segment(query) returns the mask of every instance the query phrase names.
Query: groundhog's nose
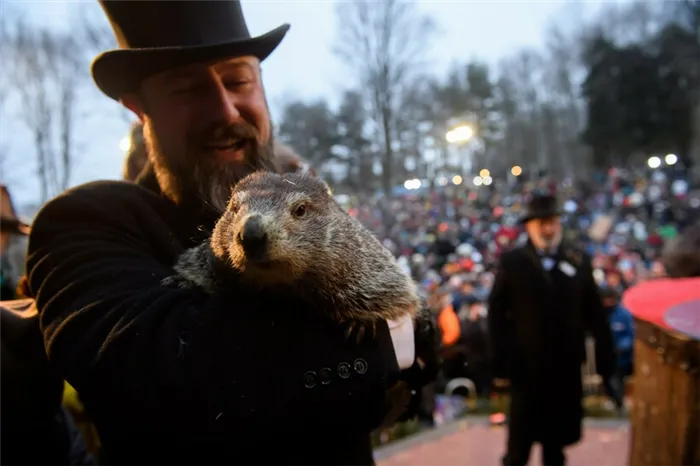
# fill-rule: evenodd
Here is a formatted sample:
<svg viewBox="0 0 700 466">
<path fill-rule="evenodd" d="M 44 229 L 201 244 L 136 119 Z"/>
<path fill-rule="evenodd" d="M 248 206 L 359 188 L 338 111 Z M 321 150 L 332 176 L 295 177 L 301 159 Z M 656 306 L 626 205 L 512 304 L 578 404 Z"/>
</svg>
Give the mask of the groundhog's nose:
<svg viewBox="0 0 700 466">
<path fill-rule="evenodd" d="M 267 242 L 267 235 L 264 230 L 260 216 L 251 216 L 246 221 L 239 235 L 238 239 L 247 255 L 258 255 L 264 253 Z"/>
</svg>

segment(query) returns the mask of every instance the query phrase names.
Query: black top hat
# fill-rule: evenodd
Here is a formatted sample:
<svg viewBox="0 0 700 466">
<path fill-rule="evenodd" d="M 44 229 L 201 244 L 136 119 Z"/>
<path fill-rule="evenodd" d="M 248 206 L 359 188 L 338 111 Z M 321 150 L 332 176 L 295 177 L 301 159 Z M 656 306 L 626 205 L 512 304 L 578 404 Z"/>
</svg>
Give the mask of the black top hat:
<svg viewBox="0 0 700 466">
<path fill-rule="evenodd" d="M 135 1 L 113 0 L 99 0 L 116 36 L 119 48 L 101 53 L 92 63 L 92 76 L 97 86 L 107 95 L 117 101 L 125 93 L 136 90 L 143 79 L 172 67 L 222 58 L 250 55 L 262 61 L 274 51 L 290 28 L 285 24 L 261 36 L 251 37 L 245 22 L 239 0 L 143 0 Z"/>
<path fill-rule="evenodd" d="M 556 197 L 548 193 L 535 192 L 532 196 L 526 206 L 525 212 L 523 214 L 520 219 L 521 224 L 533 219 L 540 218 L 557 217 L 562 215 L 562 213 L 559 209 Z"/>
</svg>

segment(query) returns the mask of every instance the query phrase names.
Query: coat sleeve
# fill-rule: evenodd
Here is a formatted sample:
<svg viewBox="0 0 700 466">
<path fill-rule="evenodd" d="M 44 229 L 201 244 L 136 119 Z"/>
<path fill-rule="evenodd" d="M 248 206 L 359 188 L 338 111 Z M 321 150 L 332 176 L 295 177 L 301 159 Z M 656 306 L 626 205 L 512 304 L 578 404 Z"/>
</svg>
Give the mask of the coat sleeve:
<svg viewBox="0 0 700 466">
<path fill-rule="evenodd" d="M 511 317 L 511 291 L 509 283 L 508 254 L 504 254 L 501 258 L 497 270 L 491 292 L 488 299 L 488 306 L 487 323 L 489 339 L 490 354 L 492 361 L 492 373 L 495 378 L 509 378 L 510 350 L 513 339 L 513 333 Z"/>
<path fill-rule="evenodd" d="M 601 377 L 607 378 L 613 375 L 616 369 L 616 363 L 615 348 L 609 319 L 602 302 L 597 285 L 593 276 L 593 271 L 590 258 L 586 256 L 582 262 L 582 275 L 584 282 L 584 300 L 582 309 L 587 330 L 593 337 L 595 341 L 596 370 Z"/>
<path fill-rule="evenodd" d="M 177 243 L 163 216 L 163 200 L 138 186 L 115 183 L 93 183 L 68 192 L 48 203 L 36 217 L 31 233 L 27 263 L 29 286 L 39 309 L 45 347 L 48 354 L 97 420 L 145 431 L 226 431 L 251 430 L 254 426 L 299 425 L 302 418 L 319 430 L 341 421 L 348 429 L 369 430 L 380 422 L 384 408 L 384 395 L 389 375 L 398 372 L 387 326 L 379 327 L 377 339 L 366 339 L 358 345 L 344 339 L 342 331 L 311 315 L 291 314 L 282 304 L 276 308 L 237 303 L 234 296 L 209 296 L 198 291 L 161 287 L 161 280 L 173 274 L 167 249 Z"/>
</svg>

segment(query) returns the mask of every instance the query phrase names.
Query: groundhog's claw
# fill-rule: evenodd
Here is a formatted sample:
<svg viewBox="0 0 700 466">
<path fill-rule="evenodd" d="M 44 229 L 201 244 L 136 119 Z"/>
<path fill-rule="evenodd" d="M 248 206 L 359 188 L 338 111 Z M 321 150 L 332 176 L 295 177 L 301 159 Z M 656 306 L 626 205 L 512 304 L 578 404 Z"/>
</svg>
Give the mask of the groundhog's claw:
<svg viewBox="0 0 700 466">
<path fill-rule="evenodd" d="M 347 329 L 346 334 L 346 340 L 350 338 L 354 333 L 356 336 L 356 342 L 359 344 L 365 336 L 366 332 L 370 334 L 372 339 L 376 337 L 376 322 L 368 323 L 350 322 Z"/>
<path fill-rule="evenodd" d="M 189 289 L 194 288 L 195 285 L 189 280 L 177 275 L 171 276 L 164 279 L 160 282 L 164 286 L 173 287 L 183 289 Z"/>
</svg>

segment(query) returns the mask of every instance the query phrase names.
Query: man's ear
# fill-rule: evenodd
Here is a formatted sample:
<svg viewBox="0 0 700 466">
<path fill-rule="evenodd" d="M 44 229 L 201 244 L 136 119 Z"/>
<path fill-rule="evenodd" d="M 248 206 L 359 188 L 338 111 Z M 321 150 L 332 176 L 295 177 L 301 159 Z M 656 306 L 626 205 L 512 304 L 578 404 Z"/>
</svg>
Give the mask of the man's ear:
<svg viewBox="0 0 700 466">
<path fill-rule="evenodd" d="M 138 94 L 134 93 L 124 94 L 120 99 L 120 102 L 137 116 L 141 123 L 145 122 L 144 121 L 144 106 Z"/>
</svg>

